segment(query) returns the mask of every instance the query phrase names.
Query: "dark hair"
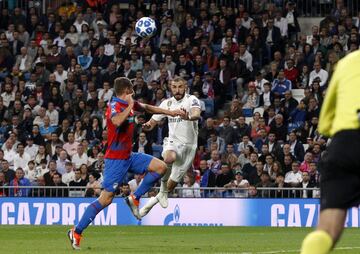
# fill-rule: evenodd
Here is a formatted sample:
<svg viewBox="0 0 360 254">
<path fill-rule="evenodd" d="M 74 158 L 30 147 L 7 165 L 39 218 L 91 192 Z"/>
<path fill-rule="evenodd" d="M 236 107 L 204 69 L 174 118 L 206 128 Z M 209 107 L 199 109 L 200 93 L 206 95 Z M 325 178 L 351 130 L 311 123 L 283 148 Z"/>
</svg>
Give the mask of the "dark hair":
<svg viewBox="0 0 360 254">
<path fill-rule="evenodd" d="M 121 78 L 116 78 L 114 81 L 114 90 L 116 95 L 120 95 L 124 93 L 125 89 L 131 89 L 133 85 L 131 81 L 128 78 L 124 77 L 119 77 Z"/>
</svg>

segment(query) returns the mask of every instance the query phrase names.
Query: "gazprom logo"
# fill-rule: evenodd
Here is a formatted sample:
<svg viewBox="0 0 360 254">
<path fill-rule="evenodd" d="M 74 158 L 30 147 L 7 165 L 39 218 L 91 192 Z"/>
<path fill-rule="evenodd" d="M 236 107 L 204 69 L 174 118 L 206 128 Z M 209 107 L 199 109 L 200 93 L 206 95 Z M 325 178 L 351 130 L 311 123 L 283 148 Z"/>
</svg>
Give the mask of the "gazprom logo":
<svg viewBox="0 0 360 254">
<path fill-rule="evenodd" d="M 176 205 L 174 211 L 174 213 L 175 221 L 178 222 L 180 218 L 180 209 L 178 205 Z"/>
<path fill-rule="evenodd" d="M 217 223 L 209 222 L 211 223 L 205 222 L 193 222 L 191 218 L 189 223 L 188 220 L 181 220 L 181 215 L 180 208 L 178 204 L 176 204 L 173 213 L 168 214 L 165 218 L 164 221 L 164 225 L 171 226 L 171 225 L 176 226 L 223 226 L 223 223 Z"/>
</svg>

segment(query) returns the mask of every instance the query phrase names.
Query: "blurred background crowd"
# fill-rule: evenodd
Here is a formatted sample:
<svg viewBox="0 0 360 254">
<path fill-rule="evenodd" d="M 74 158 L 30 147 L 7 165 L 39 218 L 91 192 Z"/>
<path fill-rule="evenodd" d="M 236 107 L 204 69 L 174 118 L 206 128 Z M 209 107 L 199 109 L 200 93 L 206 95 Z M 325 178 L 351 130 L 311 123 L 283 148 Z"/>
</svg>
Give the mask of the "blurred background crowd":
<svg viewBox="0 0 360 254">
<path fill-rule="evenodd" d="M 314 24 L 309 34 L 303 33 L 299 24 L 298 15 L 319 14 L 317 10 L 304 5 L 305 1 L 241 1 L 220 4 L 214 1 L 152 1 L 147 4 L 142 1 L 131 2 L 125 10 L 117 1 L 105 0 L 71 1 L 65 0 L 56 8 L 48 7 L 43 15 L 37 8 L 18 8 L 23 1 L 4 1 L 0 19 L 0 186 L 14 186 L 10 189 L 0 189 L 0 195 L 7 196 L 96 196 L 100 193 L 107 139 L 105 113 L 107 104 L 113 95 L 112 87 L 115 78 L 126 76 L 134 82 L 135 100 L 157 105 L 170 96 L 169 83 L 176 75 L 188 80 L 189 92 L 201 99 L 202 117 L 199 126 L 198 152 L 193 164 L 181 185 L 184 189 L 174 195 L 182 197 L 317 197 L 319 192 L 310 188 L 318 187 L 320 175 L 318 167 L 329 140 L 318 133 L 317 128 L 321 105 L 337 61 L 359 47 L 360 18 L 342 0 L 330 1 L 328 13 L 319 24 Z M 168 132 L 167 122 L 163 121 L 151 132 L 142 132 L 142 126 L 151 116 L 137 115 L 133 151 L 152 154 L 160 158 L 162 143 Z M 147 15 L 157 22 L 157 34 L 151 38 L 138 38 L 134 31 L 136 20 Z M 134 191 L 140 183 L 142 176 L 130 174 L 117 193 L 122 196 Z M 21 186 L 54 186 L 51 190 L 18 187 Z M 223 187 L 221 191 L 205 190 L 199 191 L 199 187 Z M 301 187 L 309 190 L 284 190 L 285 187 Z M 87 191 L 78 193 L 78 186 L 85 186 Z M 261 187 L 274 187 L 263 191 Z"/>
</svg>

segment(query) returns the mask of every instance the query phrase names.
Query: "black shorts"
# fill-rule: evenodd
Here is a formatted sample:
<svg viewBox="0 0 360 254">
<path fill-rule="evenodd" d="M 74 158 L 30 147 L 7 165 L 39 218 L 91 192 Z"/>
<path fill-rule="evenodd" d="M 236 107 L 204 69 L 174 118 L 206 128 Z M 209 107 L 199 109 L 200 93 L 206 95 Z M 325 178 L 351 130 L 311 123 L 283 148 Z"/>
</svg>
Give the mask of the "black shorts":
<svg viewBox="0 0 360 254">
<path fill-rule="evenodd" d="M 360 204 L 360 130 L 345 130 L 347 131 L 342 131 L 335 134 L 330 144 L 319 165 L 319 168 L 321 176 L 320 180 L 321 196 L 321 210 L 328 208 L 335 208 L 346 209 Z"/>
</svg>

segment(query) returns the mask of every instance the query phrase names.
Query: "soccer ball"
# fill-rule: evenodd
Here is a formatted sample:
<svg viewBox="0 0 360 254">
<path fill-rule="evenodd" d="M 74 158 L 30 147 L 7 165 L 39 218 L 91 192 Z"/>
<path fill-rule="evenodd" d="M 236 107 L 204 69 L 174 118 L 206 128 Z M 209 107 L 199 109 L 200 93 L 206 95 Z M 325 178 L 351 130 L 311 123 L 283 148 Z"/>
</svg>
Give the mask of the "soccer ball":
<svg viewBox="0 0 360 254">
<path fill-rule="evenodd" d="M 148 17 L 144 17 L 140 19 L 139 19 L 136 24 L 135 26 L 135 30 L 138 36 L 145 38 L 146 37 L 150 37 L 154 35 L 156 31 L 157 30 L 156 25 L 154 20 Z"/>
</svg>

